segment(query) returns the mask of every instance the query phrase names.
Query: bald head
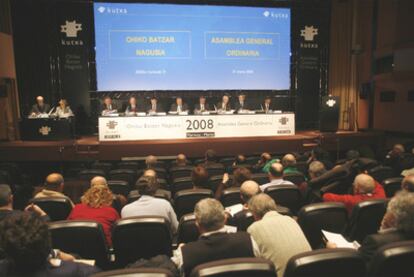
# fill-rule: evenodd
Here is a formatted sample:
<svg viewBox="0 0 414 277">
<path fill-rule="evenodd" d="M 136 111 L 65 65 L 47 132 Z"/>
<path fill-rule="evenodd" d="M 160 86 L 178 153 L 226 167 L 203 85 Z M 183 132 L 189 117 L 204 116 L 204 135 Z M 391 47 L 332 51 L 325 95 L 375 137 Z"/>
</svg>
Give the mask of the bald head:
<svg viewBox="0 0 414 277">
<path fill-rule="evenodd" d="M 401 144 L 395 144 L 393 147 L 393 152 L 398 153 L 404 153 L 405 151 L 405 149 L 403 145 Z"/>
<path fill-rule="evenodd" d="M 276 162 L 272 164 L 269 169 L 269 177 L 271 180 L 274 179 L 279 179 L 283 177 L 283 169 L 284 169 L 282 164 L 277 162 Z"/>
<path fill-rule="evenodd" d="M 107 186 L 107 181 L 104 177 L 100 176 L 95 176 L 97 177 L 92 178 L 90 183 L 91 187 L 98 186 Z"/>
<path fill-rule="evenodd" d="M 143 174 L 144 177 L 152 177 L 157 178 L 157 174 L 155 170 L 151 169 L 146 169 Z"/>
<path fill-rule="evenodd" d="M 240 193 L 243 204 L 245 204 L 255 195 L 259 194 L 261 191 L 259 186 L 255 181 L 249 180 L 244 182 L 243 182 L 240 188 Z"/>
<path fill-rule="evenodd" d="M 261 157 L 262 161 L 263 161 L 265 162 L 270 160 L 271 159 L 271 155 L 269 153 L 265 152 L 263 153 L 262 153 Z"/>
<path fill-rule="evenodd" d="M 402 182 L 402 189 L 406 191 L 413 192 L 414 192 L 414 175 L 409 175 L 405 177 Z"/>
<path fill-rule="evenodd" d="M 57 173 L 52 173 L 47 176 L 45 182 L 45 187 L 46 189 L 56 191 L 61 192 L 63 191 L 64 181 L 63 177 L 61 174 Z"/>
<path fill-rule="evenodd" d="M 185 166 L 186 164 L 186 156 L 183 154 L 178 154 L 176 158 L 176 164 L 180 166 Z"/>
<path fill-rule="evenodd" d="M 145 162 L 148 168 L 154 167 L 156 165 L 157 161 L 157 157 L 153 155 L 149 155 L 148 157 L 147 155 Z"/>
<path fill-rule="evenodd" d="M 354 193 L 357 194 L 366 194 L 371 193 L 374 191 L 375 187 L 375 181 L 370 175 L 366 174 L 360 174 L 355 177 L 355 178 L 353 186 L 354 186 Z"/>
<path fill-rule="evenodd" d="M 294 167 L 296 164 L 296 159 L 294 155 L 290 154 L 286 154 L 282 159 L 282 165 L 285 167 Z"/>
</svg>

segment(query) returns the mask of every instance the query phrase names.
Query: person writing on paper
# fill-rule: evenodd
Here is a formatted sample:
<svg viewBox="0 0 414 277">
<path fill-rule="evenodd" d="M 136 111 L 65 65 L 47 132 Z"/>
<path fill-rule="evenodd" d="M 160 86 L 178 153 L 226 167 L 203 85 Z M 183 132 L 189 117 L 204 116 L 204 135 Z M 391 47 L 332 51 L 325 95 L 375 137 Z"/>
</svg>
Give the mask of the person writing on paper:
<svg viewBox="0 0 414 277">
<path fill-rule="evenodd" d="M 188 112 L 188 107 L 186 103 L 184 103 L 182 97 L 177 97 L 175 103 L 172 104 L 170 110 L 171 113 L 183 113 Z"/>
<path fill-rule="evenodd" d="M 104 99 L 103 106 L 102 104 L 101 112 L 102 116 L 113 114 L 118 112 L 117 108 L 115 104 L 113 104 L 111 97 L 107 96 Z"/>
<path fill-rule="evenodd" d="M 414 240 L 414 193 L 402 191 L 392 198 L 388 204 L 386 212 L 382 220 L 380 230 L 375 234 L 368 235 L 363 241 L 358 251 L 368 264 L 379 248 L 390 243 L 410 240 Z M 328 241 L 326 245 L 327 248 L 337 248 L 337 245 L 333 241 Z"/>
<path fill-rule="evenodd" d="M 29 117 L 37 117 L 43 114 L 47 114 L 48 113 L 50 109 L 50 105 L 44 102 L 44 98 L 41 96 L 37 96 L 36 99 L 36 104 L 33 105 L 31 109 L 31 111 Z"/>
<path fill-rule="evenodd" d="M 277 272 L 277 276 L 283 276 L 288 260 L 293 256 L 297 254 L 312 250 L 310 245 L 298 223 L 292 217 L 283 215 L 277 212 L 277 207 L 275 201 L 268 195 L 263 193 L 253 196 L 248 203 L 249 210 L 252 212 L 255 222 L 246 230 L 257 243 L 260 253 L 259 257 L 267 259 L 273 262 Z"/>
<path fill-rule="evenodd" d="M 165 112 L 161 106 L 158 102 L 158 99 L 154 96 L 152 97 L 151 97 L 149 106 L 147 108 L 147 112 L 150 114 L 162 113 Z"/>
<path fill-rule="evenodd" d="M 217 108 L 220 112 L 228 111 L 232 110 L 232 107 L 231 107 L 229 95 L 225 94 L 224 96 L 223 94 L 222 100 L 218 103 Z"/>
<path fill-rule="evenodd" d="M 55 111 L 54 114 L 56 117 L 61 118 L 68 118 L 74 116 L 74 115 L 69 105 L 68 104 L 66 99 L 62 99 L 58 102 L 59 104 L 59 106 L 57 106 Z"/>
<path fill-rule="evenodd" d="M 136 97 L 134 96 L 133 96 L 129 98 L 128 105 L 125 111 L 125 114 L 128 115 L 137 115 L 135 114 L 139 112 L 139 110 Z"/>
<path fill-rule="evenodd" d="M 246 94 L 242 93 L 238 95 L 238 100 L 235 105 L 235 110 L 238 112 L 248 111 L 249 109 L 248 104 L 246 102 Z"/>
<path fill-rule="evenodd" d="M 204 96 L 200 96 L 199 99 L 199 103 L 196 104 L 194 108 L 194 114 L 200 114 L 202 113 L 210 110 L 209 104 L 206 101 L 206 97 Z"/>
<path fill-rule="evenodd" d="M 266 113 L 270 113 L 272 112 L 274 108 L 272 102 L 272 98 L 270 96 L 266 96 L 268 97 L 265 97 L 264 101 L 261 106 L 262 110 Z"/>
</svg>

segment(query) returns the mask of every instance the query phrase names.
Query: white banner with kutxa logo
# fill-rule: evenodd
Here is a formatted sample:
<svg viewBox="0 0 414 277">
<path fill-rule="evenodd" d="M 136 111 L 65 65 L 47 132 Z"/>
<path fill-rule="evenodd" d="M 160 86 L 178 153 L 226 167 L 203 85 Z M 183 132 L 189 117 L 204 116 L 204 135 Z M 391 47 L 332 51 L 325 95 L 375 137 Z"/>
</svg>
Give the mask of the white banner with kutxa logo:
<svg viewBox="0 0 414 277">
<path fill-rule="evenodd" d="M 169 116 L 107 117 L 103 117 L 99 118 L 99 141 L 105 141 L 151 140 L 162 139 L 206 138 L 246 137 L 276 136 L 291 135 L 295 135 L 295 115 L 292 113 L 281 113 L 279 114 L 257 114 L 235 115 L 219 115 Z"/>
</svg>

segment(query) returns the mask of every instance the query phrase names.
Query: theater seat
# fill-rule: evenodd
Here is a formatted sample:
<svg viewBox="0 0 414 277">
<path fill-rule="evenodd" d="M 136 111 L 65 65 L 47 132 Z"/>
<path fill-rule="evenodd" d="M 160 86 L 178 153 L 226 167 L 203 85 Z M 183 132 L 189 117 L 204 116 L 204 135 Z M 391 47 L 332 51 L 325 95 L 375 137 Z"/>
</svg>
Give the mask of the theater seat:
<svg viewBox="0 0 414 277">
<path fill-rule="evenodd" d="M 239 216 L 235 222 L 234 220 L 235 225 L 237 226 L 237 230 L 240 231 L 247 231 L 248 227 L 255 222 L 253 215 L 250 211 L 246 210 L 239 214 Z"/>
<path fill-rule="evenodd" d="M 116 180 L 123 181 L 127 182 L 131 189 L 132 189 L 135 184 L 137 178 L 136 171 L 129 169 L 114 169 L 116 170 L 111 170 L 109 173 L 109 179 L 112 180 Z"/>
<path fill-rule="evenodd" d="M 207 170 L 209 176 L 222 175 L 224 174 L 225 170 L 224 166 L 220 164 L 216 164 L 218 165 L 205 165 L 205 169 Z"/>
<path fill-rule="evenodd" d="M 376 254 L 373 258 L 370 267 L 370 276 L 381 277 L 403 276 L 402 277 L 414 276 L 414 269 L 413 265 L 414 257 L 414 241 L 405 241 L 401 242 L 391 243 L 384 246 L 379 249 Z"/>
<path fill-rule="evenodd" d="M 264 173 L 254 173 L 256 174 L 252 174 L 252 180 L 254 180 L 256 182 L 260 185 L 261 185 L 265 184 L 269 182 L 269 179 L 268 174 Z"/>
<path fill-rule="evenodd" d="M 171 180 L 173 180 L 177 178 L 187 177 L 191 177 L 191 173 L 193 168 L 192 166 L 175 166 L 169 169 L 170 174 Z"/>
<path fill-rule="evenodd" d="M 347 211 L 345 205 L 342 203 L 327 202 L 323 203 L 318 203 L 312 204 L 302 207 L 298 214 L 298 222 L 312 248 L 315 249 L 325 247 L 321 230 L 324 230 L 336 233 L 342 233 L 346 226 L 348 219 Z"/>
<path fill-rule="evenodd" d="M 101 224 L 93 221 L 79 220 L 70 220 L 68 221 L 59 221 L 50 223 L 49 228 L 51 235 L 52 247 L 59 249 L 67 253 L 73 253 L 78 255 L 85 259 L 92 259 L 96 261 L 97 266 L 104 268 L 108 268 L 109 264 L 109 259 L 108 250 L 104 233 Z"/>
<path fill-rule="evenodd" d="M 169 270 L 160 268 L 129 268 L 127 269 L 122 269 L 103 272 L 91 275 L 91 277 L 174 277 L 172 273 Z"/>
<path fill-rule="evenodd" d="M 209 188 L 214 192 L 216 192 L 218 186 L 222 183 L 223 177 L 223 175 L 218 175 L 214 176 L 210 176 L 209 181 Z M 229 185 L 230 187 L 233 181 L 233 178 L 230 174 L 229 179 L 228 187 Z"/>
<path fill-rule="evenodd" d="M 182 243 L 186 243 L 190 242 L 195 241 L 197 240 L 200 234 L 197 227 L 196 228 L 195 219 L 195 215 L 191 213 L 192 214 L 187 214 L 182 216 L 179 223 L 177 242 L 178 244 Z"/>
<path fill-rule="evenodd" d="M 127 181 L 117 180 L 110 180 L 106 183 L 108 183 L 108 186 L 110 189 L 114 194 L 118 194 L 128 197 L 128 195 L 131 190 L 129 185 Z"/>
<path fill-rule="evenodd" d="M 192 177 L 182 177 L 181 178 L 173 179 L 172 185 L 172 189 L 173 193 L 175 193 L 182 190 L 192 189 L 193 187 Z"/>
<path fill-rule="evenodd" d="M 306 182 L 304 175 L 301 173 L 289 173 L 284 175 L 283 179 L 289 181 L 298 186 Z"/>
<path fill-rule="evenodd" d="M 79 178 L 80 180 L 89 181 L 93 178 L 97 176 L 107 177 L 106 176 L 105 171 L 104 171 L 101 169 L 85 169 L 79 172 Z"/>
<path fill-rule="evenodd" d="M 224 207 L 228 207 L 233 205 L 241 203 L 240 188 L 238 187 L 230 187 L 232 188 L 225 189 L 222 193 L 221 199 L 220 200 L 222 204 Z"/>
<path fill-rule="evenodd" d="M 302 205 L 303 201 L 301 194 L 297 186 L 293 185 L 276 185 L 265 188 L 265 192 L 275 200 L 276 204 L 289 208 L 293 214 L 296 214 Z"/>
<path fill-rule="evenodd" d="M 176 193 L 174 197 L 175 210 L 178 218 L 180 218 L 185 214 L 192 213 L 194 210 L 195 205 L 201 200 L 205 198 L 212 198 L 214 193 L 210 190 L 206 189 L 191 189 L 189 190 L 183 190 Z"/>
<path fill-rule="evenodd" d="M 394 177 L 394 173 L 393 168 L 386 166 L 378 166 L 369 170 L 368 173 L 370 175 L 378 182 L 381 183 L 386 179 Z"/>
<path fill-rule="evenodd" d="M 235 258 L 233 259 L 226 259 L 202 264 L 194 268 L 191 273 L 190 277 L 237 277 L 273 277 L 277 276 L 275 270 L 273 263 L 265 259 L 257 258 Z"/>
<path fill-rule="evenodd" d="M 147 259 L 159 255 L 163 255 L 172 256 L 172 241 L 170 229 L 170 224 L 164 217 L 149 217 L 143 216 L 141 217 L 133 217 L 121 219 L 114 225 L 112 238 L 116 264 L 120 267 L 123 267 L 142 258 Z"/>
<path fill-rule="evenodd" d="M 91 165 L 91 169 L 98 169 L 103 170 L 107 175 L 109 172 L 112 168 L 112 164 L 108 162 L 97 162 L 99 161 L 95 162 Z"/>
<path fill-rule="evenodd" d="M 118 163 L 118 168 L 121 169 L 128 169 L 132 170 L 137 171 L 138 169 L 139 164 L 137 162 L 127 161 L 122 161 Z"/>
<path fill-rule="evenodd" d="M 386 211 L 388 200 L 384 199 L 375 199 L 361 202 L 354 206 L 348 225 L 346 229 L 345 235 L 350 241 L 357 240 L 360 244 L 367 235 L 373 234 L 378 231 L 381 224 L 382 219 Z"/>
<path fill-rule="evenodd" d="M 385 179 L 382 183 L 382 185 L 385 191 L 387 198 L 390 198 L 394 196 L 397 191 L 401 190 L 401 186 L 403 178 L 401 177 L 395 177 L 393 178 L 389 178 Z"/>
<path fill-rule="evenodd" d="M 350 249 L 319 249 L 321 250 L 310 251 L 296 255 L 290 258 L 285 269 L 284 277 L 359 277 L 365 277 L 366 271 L 365 261 L 363 259 L 356 250 Z"/>
<path fill-rule="evenodd" d="M 41 208 L 41 209 L 47 213 L 51 220 L 52 221 L 66 220 L 70 213 L 72 209 L 71 203 L 69 199 L 68 198 L 58 197 L 46 197 L 42 198 L 34 198 L 29 202 L 35 204 Z"/>
</svg>

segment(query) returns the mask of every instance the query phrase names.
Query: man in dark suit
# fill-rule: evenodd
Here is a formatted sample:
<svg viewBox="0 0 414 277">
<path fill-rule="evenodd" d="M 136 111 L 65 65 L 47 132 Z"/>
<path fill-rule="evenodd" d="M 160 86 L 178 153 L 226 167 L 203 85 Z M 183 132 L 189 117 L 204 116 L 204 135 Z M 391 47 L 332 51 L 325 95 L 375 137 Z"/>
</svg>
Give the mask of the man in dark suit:
<svg viewBox="0 0 414 277">
<path fill-rule="evenodd" d="M 179 112 L 177 113 L 184 112 L 188 112 L 188 106 L 187 104 L 183 102 L 182 97 L 177 97 L 175 103 L 172 104 L 170 110 L 170 112 Z"/>
<path fill-rule="evenodd" d="M 224 94 L 226 95 L 223 95 L 222 100 L 218 103 L 216 108 L 220 111 L 228 111 L 232 110 L 232 107 L 230 102 L 230 98 L 228 94 Z"/>
<path fill-rule="evenodd" d="M 194 114 L 199 114 L 205 111 L 209 111 L 210 109 L 209 105 L 206 101 L 206 97 L 202 95 L 202 96 L 199 97 L 199 101 L 194 107 Z"/>
<path fill-rule="evenodd" d="M 44 98 L 41 96 L 37 96 L 36 99 L 36 104 L 33 105 L 31 109 L 30 116 L 37 116 L 41 114 L 46 114 L 48 113 L 50 109 L 50 105 L 44 102 Z"/>
<path fill-rule="evenodd" d="M 405 191 L 403 191 L 392 198 L 387 207 L 387 210 L 383 218 L 379 232 L 368 236 L 364 239 L 359 249 L 358 250 L 367 263 L 370 263 L 377 250 L 383 246 L 389 243 L 397 242 L 414 239 L 414 193 Z M 336 248 L 335 244 L 331 242 L 327 242 L 327 248 Z"/>
<path fill-rule="evenodd" d="M 117 113 L 118 112 L 117 107 L 113 102 L 111 98 L 112 97 L 106 96 L 104 99 L 104 101 L 101 108 L 101 113 L 104 117 L 104 115 L 108 115 L 113 113 Z"/>
<path fill-rule="evenodd" d="M 159 103 L 157 98 L 154 95 L 150 100 L 150 104 L 147 106 L 146 111 L 151 114 L 158 113 L 160 113 L 165 112 L 163 108 L 160 103 Z"/>
<path fill-rule="evenodd" d="M 250 110 L 250 106 L 246 101 L 246 94 L 244 93 L 242 93 L 238 95 L 238 100 L 235 104 L 235 110 L 239 112 L 242 111 Z"/>
<path fill-rule="evenodd" d="M 266 96 L 260 108 L 266 113 L 272 112 L 274 109 L 274 104 L 272 102 L 272 98 L 270 96 Z"/>
<path fill-rule="evenodd" d="M 259 250 L 256 246 L 256 244 L 248 234 L 244 232 L 228 233 L 225 224 L 226 218 L 224 208 L 220 202 L 212 198 L 200 200 L 196 206 L 194 211 L 196 219 L 196 225 L 201 235 L 197 241 L 191 242 L 181 246 L 176 250 L 172 259 L 179 269 L 181 269 L 188 277 L 193 268 L 200 264 L 217 260 L 232 258 L 253 257 L 259 254 Z"/>
</svg>

